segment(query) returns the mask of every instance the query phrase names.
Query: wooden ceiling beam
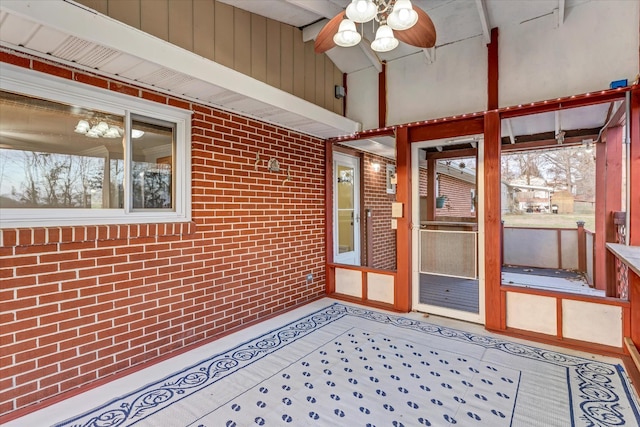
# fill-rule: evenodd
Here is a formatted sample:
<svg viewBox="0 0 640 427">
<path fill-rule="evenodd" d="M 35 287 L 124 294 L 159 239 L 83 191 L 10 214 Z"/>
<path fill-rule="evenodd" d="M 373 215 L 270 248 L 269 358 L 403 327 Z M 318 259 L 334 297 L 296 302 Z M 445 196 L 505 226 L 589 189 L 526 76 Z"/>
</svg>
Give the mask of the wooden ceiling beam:
<svg viewBox="0 0 640 427">
<path fill-rule="evenodd" d="M 483 34 L 483 39 L 486 45 L 491 42 L 491 38 L 490 34 L 491 26 L 488 14 L 485 0 L 476 0 L 476 4 L 478 11 Z"/>
</svg>

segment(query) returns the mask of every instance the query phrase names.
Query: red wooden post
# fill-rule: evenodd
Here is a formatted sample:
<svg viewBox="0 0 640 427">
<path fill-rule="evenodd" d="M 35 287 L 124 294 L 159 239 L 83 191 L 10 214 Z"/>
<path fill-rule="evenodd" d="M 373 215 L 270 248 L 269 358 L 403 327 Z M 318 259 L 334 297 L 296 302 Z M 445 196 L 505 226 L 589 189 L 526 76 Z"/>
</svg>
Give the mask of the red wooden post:
<svg viewBox="0 0 640 427">
<path fill-rule="evenodd" d="M 488 93 L 487 109 L 491 110 L 499 108 L 498 88 L 499 72 L 498 49 L 498 44 L 499 32 L 498 28 L 491 28 L 490 43 L 487 45 L 488 49 L 488 78 L 487 95 Z"/>
<path fill-rule="evenodd" d="M 397 170 L 396 201 L 403 204 L 403 216 L 397 219 L 397 255 L 397 270 L 395 288 L 394 308 L 403 312 L 411 311 L 411 281 L 412 277 L 411 268 L 412 234 L 411 225 L 412 221 L 411 216 L 411 149 L 407 127 L 402 127 L 397 130 L 396 141 L 396 160 Z"/>
<path fill-rule="evenodd" d="M 629 229 L 627 231 L 629 245 L 640 246 L 640 89 L 637 85 L 632 91 L 631 100 L 631 117 L 626 120 L 630 120 L 631 130 L 630 134 L 631 138 L 630 144 L 627 148 L 630 152 L 629 179 L 628 184 L 630 188 L 630 199 L 627 205 L 627 213 L 629 216 Z M 640 312 L 640 305 L 634 308 Z"/>
<path fill-rule="evenodd" d="M 484 220 L 485 234 L 485 305 L 486 309 L 485 324 L 487 329 L 500 330 L 502 324 L 501 319 L 507 308 L 502 303 L 500 288 L 501 284 L 501 194 L 500 178 L 501 168 L 501 145 L 500 118 L 497 111 L 492 111 L 485 114 L 484 168 L 484 205 L 485 216 Z"/>
<path fill-rule="evenodd" d="M 329 141 L 325 141 L 325 255 L 326 259 L 325 278 L 325 287 L 327 295 L 335 292 L 335 270 L 327 265 L 333 263 L 333 144 Z"/>
<path fill-rule="evenodd" d="M 382 70 L 378 76 L 378 127 L 382 128 L 386 127 L 387 101 L 386 68 L 386 63 L 384 60 L 382 63 Z"/>
<path fill-rule="evenodd" d="M 615 242 L 615 225 L 613 219 L 613 213 L 621 209 L 622 167 L 621 161 L 622 153 L 622 127 L 618 126 L 607 129 L 605 136 L 605 143 L 596 144 L 596 209 L 595 220 L 596 224 L 595 237 L 596 244 L 594 248 L 595 258 L 594 272 L 595 280 L 595 287 L 606 291 L 606 296 L 615 297 L 616 291 L 616 283 L 611 277 L 615 277 L 614 267 L 614 257 L 606 249 L 606 242 Z"/>
</svg>

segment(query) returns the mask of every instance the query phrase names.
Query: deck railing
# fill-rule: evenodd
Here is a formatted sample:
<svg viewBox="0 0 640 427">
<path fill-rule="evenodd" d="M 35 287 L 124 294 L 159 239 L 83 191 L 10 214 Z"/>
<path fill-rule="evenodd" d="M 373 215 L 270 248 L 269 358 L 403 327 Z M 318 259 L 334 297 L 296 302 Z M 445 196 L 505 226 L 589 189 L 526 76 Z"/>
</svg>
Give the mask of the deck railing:
<svg viewBox="0 0 640 427">
<path fill-rule="evenodd" d="M 575 270 L 585 273 L 587 271 L 586 248 L 587 237 L 582 222 L 577 229 L 559 228 L 503 227 L 503 265 L 508 265 L 545 268 Z"/>
</svg>

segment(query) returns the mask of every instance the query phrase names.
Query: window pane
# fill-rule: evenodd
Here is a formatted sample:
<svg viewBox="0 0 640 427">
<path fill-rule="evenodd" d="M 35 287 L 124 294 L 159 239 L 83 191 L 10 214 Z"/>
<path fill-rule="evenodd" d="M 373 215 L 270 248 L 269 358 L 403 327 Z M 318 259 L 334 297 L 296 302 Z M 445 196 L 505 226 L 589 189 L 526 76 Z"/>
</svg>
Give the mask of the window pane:
<svg viewBox="0 0 640 427">
<path fill-rule="evenodd" d="M 0 208 L 118 208 L 123 206 L 122 189 L 124 175 L 122 171 L 124 117 L 26 96 L 0 91 L 0 192 Z M 114 167 L 119 162 L 120 168 Z"/>
<path fill-rule="evenodd" d="M 173 163 L 174 141 L 174 125 L 167 123 L 151 123 L 141 120 L 133 120 L 131 137 L 132 145 L 132 178 L 133 186 L 132 191 L 133 209 L 155 209 L 174 210 L 173 193 Z"/>
<path fill-rule="evenodd" d="M 354 251 L 355 247 L 354 224 L 354 201 L 355 197 L 353 181 L 355 172 L 353 167 L 337 164 L 337 202 L 338 224 L 338 254 Z"/>
</svg>

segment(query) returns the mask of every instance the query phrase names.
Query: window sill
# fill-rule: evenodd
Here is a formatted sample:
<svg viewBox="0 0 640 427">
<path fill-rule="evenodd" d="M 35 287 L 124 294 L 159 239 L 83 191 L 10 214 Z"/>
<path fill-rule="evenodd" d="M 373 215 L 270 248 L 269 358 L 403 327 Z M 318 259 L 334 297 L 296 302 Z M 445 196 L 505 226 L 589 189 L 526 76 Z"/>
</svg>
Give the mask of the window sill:
<svg viewBox="0 0 640 427">
<path fill-rule="evenodd" d="M 151 237 L 180 236 L 195 234 L 196 224 L 192 221 L 188 222 L 137 224 L 91 225 L 22 228 L 0 229 L 0 247 L 32 246 L 67 243 L 75 243 L 100 240 L 110 240 Z"/>
</svg>

